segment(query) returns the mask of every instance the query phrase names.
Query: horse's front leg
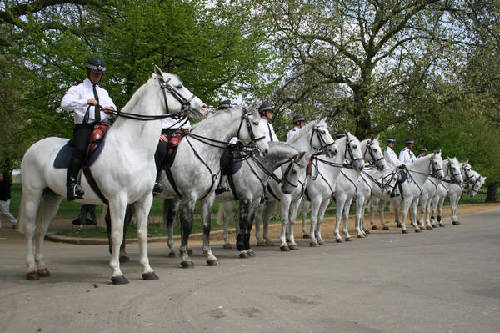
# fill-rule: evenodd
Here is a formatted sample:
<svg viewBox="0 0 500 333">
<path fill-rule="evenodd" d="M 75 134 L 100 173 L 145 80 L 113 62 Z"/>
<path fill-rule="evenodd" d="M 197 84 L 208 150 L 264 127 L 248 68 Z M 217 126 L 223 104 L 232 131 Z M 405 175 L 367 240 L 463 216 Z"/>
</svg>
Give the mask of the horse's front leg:
<svg viewBox="0 0 500 333">
<path fill-rule="evenodd" d="M 134 206 L 137 223 L 137 233 L 138 243 L 140 255 L 140 262 L 143 268 L 142 273 L 142 280 L 158 280 L 158 276 L 154 272 L 149 263 L 147 252 L 147 238 L 148 234 L 147 229 L 147 218 L 151 208 L 153 198 L 151 190 L 150 192 L 149 190 L 142 200 L 138 201 Z"/>
<path fill-rule="evenodd" d="M 192 231 L 193 219 L 193 215 L 196 199 L 197 198 L 191 197 L 184 197 L 183 200 L 183 207 L 182 212 L 180 217 L 181 223 L 181 247 L 180 251 L 181 259 L 181 268 L 189 268 L 193 267 L 193 262 L 189 255 L 188 250 L 188 238 Z"/>
<path fill-rule="evenodd" d="M 287 244 L 287 231 L 289 219 L 289 210 L 291 202 L 291 195 L 287 194 L 286 194 L 282 196 L 281 201 L 281 211 L 282 225 L 280 239 L 281 243 L 280 246 L 280 250 L 285 251 L 289 251 L 290 249 Z"/>
<path fill-rule="evenodd" d="M 347 198 L 345 193 L 341 193 L 337 192 L 336 199 L 336 222 L 334 234 L 337 242 L 342 244 L 343 240 L 343 239 L 339 232 L 339 226 L 342 222 L 342 218 L 343 210 Z"/>
<path fill-rule="evenodd" d="M 223 247 L 227 249 L 231 249 L 232 247 L 231 243 L 229 239 L 229 224 L 230 222 L 233 218 L 233 213 L 232 209 L 233 205 L 233 201 L 227 201 L 229 202 L 224 202 L 220 204 L 219 205 L 219 212 L 221 212 L 224 225 L 224 243 Z M 236 223 L 234 228 L 238 229 L 239 227 L 238 223 Z M 238 230 L 235 231 L 238 232 Z"/>
<path fill-rule="evenodd" d="M 445 196 L 439 199 L 437 206 L 438 211 L 437 214 L 437 220 L 440 226 L 444 226 L 444 222 L 442 220 L 442 209 L 444 202 L 446 198 Z"/>
<path fill-rule="evenodd" d="M 459 196 L 455 194 L 451 194 L 453 195 L 450 195 L 451 216 L 451 220 L 453 225 L 458 225 L 462 224 L 458 221 L 458 218 L 456 214 L 457 210 L 458 203 L 459 199 Z"/>
<path fill-rule="evenodd" d="M 292 250 L 297 250 L 298 248 L 294 238 L 294 228 L 295 222 L 297 215 L 298 209 L 301 202 L 301 198 L 299 197 L 291 201 L 289 212 L 289 224 L 288 228 L 289 232 L 288 234 L 290 243 L 289 244 L 289 248 Z"/>
<path fill-rule="evenodd" d="M 218 265 L 218 261 L 216 257 L 212 252 L 210 244 L 211 219 L 212 206 L 215 198 L 215 192 L 212 192 L 204 198 L 201 202 L 201 215 L 203 226 L 203 251 L 207 256 L 207 265 L 212 266 Z"/>
<path fill-rule="evenodd" d="M 311 203 L 306 199 L 307 200 L 303 200 L 302 205 L 301 217 L 302 219 L 302 229 L 303 239 L 307 239 L 312 237 L 312 233 L 310 236 L 307 232 L 307 213 L 312 205 L 312 203 Z"/>
<path fill-rule="evenodd" d="M 111 221 L 111 228 L 112 248 L 111 259 L 109 265 L 112 270 L 112 284 L 115 285 L 128 284 L 128 281 L 125 277 L 120 269 L 119 255 L 122 242 L 123 238 L 123 229 L 124 221 L 126 210 L 127 202 L 125 197 L 118 197 L 113 199 L 109 201 L 109 206 Z"/>
<path fill-rule="evenodd" d="M 310 236 L 311 240 L 310 241 L 310 245 L 311 247 L 318 246 L 317 234 L 318 224 L 319 211 L 322 203 L 322 199 L 321 196 L 315 196 L 311 198 L 311 217 Z M 303 232 L 304 235 L 307 234 Z M 304 205 L 305 207 L 305 202 Z"/>
<path fill-rule="evenodd" d="M 401 223 L 402 233 L 405 234 L 407 233 L 406 226 L 406 221 L 408 213 L 409 208 L 412 201 L 411 202 L 411 198 L 405 197 L 403 201 L 402 202 L 402 219 Z"/>
<path fill-rule="evenodd" d="M 348 199 L 348 200 L 344 206 L 343 213 L 343 231 L 345 236 L 345 240 L 347 241 L 351 241 L 353 239 L 352 238 L 348 231 L 348 220 L 349 212 L 352 202 L 353 198 L 352 197 Z"/>
<path fill-rule="evenodd" d="M 364 213 L 365 195 L 361 193 L 360 192 L 357 196 L 356 203 L 356 228 L 357 238 L 366 238 L 366 235 L 362 229 L 362 221 Z"/>
<path fill-rule="evenodd" d="M 237 235 L 237 248 L 240 252 L 239 257 L 242 258 L 248 258 L 248 254 L 247 252 L 248 248 L 247 239 L 249 238 L 250 230 L 249 226 L 250 212 L 250 201 L 247 199 L 239 199 L 239 216 L 238 220 L 239 228 Z"/>
<path fill-rule="evenodd" d="M 262 218 L 264 235 L 264 239 L 265 245 L 273 245 L 272 240 L 269 234 L 269 221 L 271 220 L 272 216 L 276 210 L 277 203 L 276 199 L 271 201 L 267 201 L 264 207 Z"/>
<path fill-rule="evenodd" d="M 321 233 L 321 228 L 324 215 L 328 207 L 328 205 L 330 201 L 329 199 L 326 199 L 322 201 L 318 214 L 318 218 L 316 230 L 315 235 L 319 246 L 324 244 Z"/>
<path fill-rule="evenodd" d="M 413 227 L 414 227 L 416 233 L 417 232 L 421 232 L 422 230 L 418 224 L 417 223 L 417 218 L 418 204 L 419 198 L 417 195 L 411 202 L 411 204 L 410 209 L 411 207 L 410 215 Z"/>
<path fill-rule="evenodd" d="M 165 199 L 163 205 L 163 221 L 166 225 L 167 231 L 167 245 L 169 249 L 168 257 L 176 257 L 175 247 L 173 237 L 174 229 L 174 225 L 180 203 L 180 199 Z"/>
<path fill-rule="evenodd" d="M 432 230 L 432 225 L 430 220 L 430 216 L 431 206 L 432 197 L 427 199 L 425 214 L 424 218 L 424 222 L 426 222 L 426 229 L 428 230 Z"/>
</svg>

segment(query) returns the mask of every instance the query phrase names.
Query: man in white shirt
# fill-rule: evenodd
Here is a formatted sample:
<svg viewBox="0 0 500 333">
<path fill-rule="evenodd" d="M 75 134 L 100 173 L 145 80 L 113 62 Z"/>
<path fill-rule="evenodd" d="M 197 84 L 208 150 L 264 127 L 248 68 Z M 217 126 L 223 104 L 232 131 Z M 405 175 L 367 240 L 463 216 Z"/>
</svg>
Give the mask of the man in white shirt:
<svg viewBox="0 0 500 333">
<path fill-rule="evenodd" d="M 273 109 L 272 105 L 268 102 L 263 102 L 259 107 L 258 111 L 261 117 L 259 125 L 265 134 L 266 138 L 267 141 L 270 142 L 275 141 L 279 141 L 274 131 L 273 126 L 269 122 L 273 117 Z"/>
<path fill-rule="evenodd" d="M 67 175 L 67 183 L 68 189 L 67 194 L 68 200 L 81 199 L 84 193 L 77 179 L 77 176 L 83 161 L 91 133 L 95 124 L 102 123 L 107 123 L 112 111 L 116 110 L 116 107 L 105 89 L 97 86 L 106 70 L 106 66 L 102 58 L 96 57 L 92 57 L 87 59 L 86 67 L 87 77 L 82 83 L 72 87 L 67 91 L 62 100 L 61 105 L 62 109 L 73 111 L 74 123 L 73 137 L 71 141 L 73 148 L 73 152 Z"/>
<path fill-rule="evenodd" d="M 301 129 L 305 126 L 305 118 L 303 115 L 299 114 L 293 117 L 293 120 L 294 128 L 288 131 L 287 136 L 287 142 Z"/>
<path fill-rule="evenodd" d="M 417 159 L 426 156 L 427 152 L 427 149 L 425 147 L 421 147 L 419 151 L 421 152 L 419 153 L 421 154 L 417 155 Z"/>
<path fill-rule="evenodd" d="M 393 149 L 396 142 L 396 140 L 392 137 L 387 139 L 387 148 L 384 154 L 385 159 L 389 164 L 390 165 L 394 167 L 399 167 L 404 164 L 398 159 L 396 154 Z"/>
<path fill-rule="evenodd" d="M 407 165 L 413 163 L 416 159 L 416 157 L 412 151 L 413 146 L 415 142 L 411 139 L 407 139 L 405 143 L 406 143 L 406 147 L 402 150 L 401 151 L 399 155 L 399 159 L 403 164 Z"/>
</svg>

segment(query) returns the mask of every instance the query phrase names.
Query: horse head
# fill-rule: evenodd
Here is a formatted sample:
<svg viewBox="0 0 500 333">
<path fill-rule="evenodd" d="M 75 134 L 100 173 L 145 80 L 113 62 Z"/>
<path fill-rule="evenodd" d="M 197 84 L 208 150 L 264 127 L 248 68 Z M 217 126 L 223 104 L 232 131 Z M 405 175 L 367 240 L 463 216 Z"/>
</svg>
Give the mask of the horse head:
<svg viewBox="0 0 500 333">
<path fill-rule="evenodd" d="M 201 119 L 205 116 L 201 109 L 203 102 L 184 86 L 181 80 L 177 75 L 169 73 L 164 73 L 156 66 L 151 78 L 159 80 L 165 106 L 166 113 L 171 114 L 186 113 L 187 116 L 196 121 Z"/>
<path fill-rule="evenodd" d="M 429 165 L 430 171 L 430 175 L 435 178 L 439 179 L 443 179 L 443 175 L 442 162 L 443 164 L 441 150 L 438 150 L 433 153 L 431 158 L 430 161 L 430 167 Z"/>
<path fill-rule="evenodd" d="M 334 145 L 334 141 L 329 132 L 327 124 L 325 119 L 321 119 L 317 124 L 312 127 L 311 145 L 313 149 L 318 150 L 327 154 L 330 158 L 334 156 L 337 152 L 336 146 Z"/>
<path fill-rule="evenodd" d="M 462 174 L 460 168 L 460 164 L 456 158 L 449 158 L 448 160 L 447 173 L 452 181 L 458 184 L 461 184 L 463 180 L 462 178 Z"/>
<path fill-rule="evenodd" d="M 349 132 L 346 132 L 346 136 L 343 137 L 335 141 L 339 150 L 343 155 L 343 163 L 349 164 L 352 168 L 358 171 L 362 170 L 364 166 L 363 157 L 361 150 L 361 144 L 359 140 L 353 135 Z"/>
<path fill-rule="evenodd" d="M 473 170 L 472 171 L 472 175 L 470 191 L 469 195 L 472 197 L 473 197 L 478 194 L 479 191 L 485 182 L 486 181 L 486 177 L 481 176 L 480 174 Z"/>
<path fill-rule="evenodd" d="M 241 119 L 240 124 L 238 128 L 237 135 L 238 139 L 245 143 L 250 143 L 255 144 L 258 150 L 265 154 L 268 152 L 269 146 L 268 142 L 265 139 L 265 134 L 259 124 L 260 117 L 256 108 L 248 109 L 244 107 L 240 108 L 241 112 Z"/>
<path fill-rule="evenodd" d="M 373 139 L 367 139 L 363 140 L 361 144 L 362 148 L 363 158 L 368 161 L 372 162 L 376 166 L 378 170 L 384 170 L 384 162 L 383 164 L 384 157 L 381 149 L 379 144 L 378 137 Z"/>
<path fill-rule="evenodd" d="M 309 159 L 311 158 L 312 154 L 310 153 L 301 152 L 293 157 L 288 165 L 283 173 L 282 180 L 282 185 L 281 189 L 284 194 L 292 194 L 299 185 L 304 186 L 304 182 L 300 179 L 305 176 L 305 174 Z"/>
</svg>

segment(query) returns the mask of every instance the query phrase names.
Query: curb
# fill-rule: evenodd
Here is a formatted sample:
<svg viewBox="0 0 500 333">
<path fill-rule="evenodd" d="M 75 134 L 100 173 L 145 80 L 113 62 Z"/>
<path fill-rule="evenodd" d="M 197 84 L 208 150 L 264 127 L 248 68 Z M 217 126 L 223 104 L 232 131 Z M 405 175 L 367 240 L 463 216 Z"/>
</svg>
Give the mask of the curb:
<svg viewBox="0 0 500 333">
<path fill-rule="evenodd" d="M 108 245 L 108 238 L 82 238 L 66 236 L 54 234 L 46 234 L 45 239 L 50 241 L 70 244 L 79 245 Z M 167 242 L 167 236 L 161 236 L 159 237 L 148 237 L 148 242 Z M 190 240 L 203 240 L 203 233 L 198 233 L 196 234 L 191 234 L 189 237 Z M 222 236 L 224 231 L 222 230 L 217 230 L 210 233 L 212 241 L 215 240 L 215 236 L 220 235 Z M 138 242 L 138 238 L 134 238 L 130 239 L 126 239 L 126 244 L 132 244 Z M 174 235 L 173 237 L 174 241 L 177 240 L 181 240 L 181 235 Z M 229 232 L 233 231 L 234 233 L 234 229 L 229 229 Z"/>
</svg>

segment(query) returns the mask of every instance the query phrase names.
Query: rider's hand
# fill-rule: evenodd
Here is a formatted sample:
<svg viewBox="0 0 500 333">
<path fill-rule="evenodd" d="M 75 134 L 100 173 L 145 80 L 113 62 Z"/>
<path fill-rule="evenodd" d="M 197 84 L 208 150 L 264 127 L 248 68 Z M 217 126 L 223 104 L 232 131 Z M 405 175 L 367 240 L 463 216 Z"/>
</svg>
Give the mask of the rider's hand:
<svg viewBox="0 0 500 333">
<path fill-rule="evenodd" d="M 104 107 L 100 109 L 102 111 L 106 113 L 107 114 L 111 114 L 114 109 L 112 107 L 108 106 L 109 107 Z"/>
<path fill-rule="evenodd" d="M 160 140 L 164 142 L 167 142 L 168 144 L 168 140 L 166 135 L 164 134 L 163 133 L 160 137 Z"/>
<path fill-rule="evenodd" d="M 200 109 L 200 113 L 201 112 L 203 116 L 206 116 L 208 112 L 208 108 L 207 104 L 203 103 Z"/>
<path fill-rule="evenodd" d="M 93 99 L 88 99 L 87 102 L 87 104 L 95 106 L 96 104 L 97 106 L 97 100 L 92 98 Z"/>
</svg>

